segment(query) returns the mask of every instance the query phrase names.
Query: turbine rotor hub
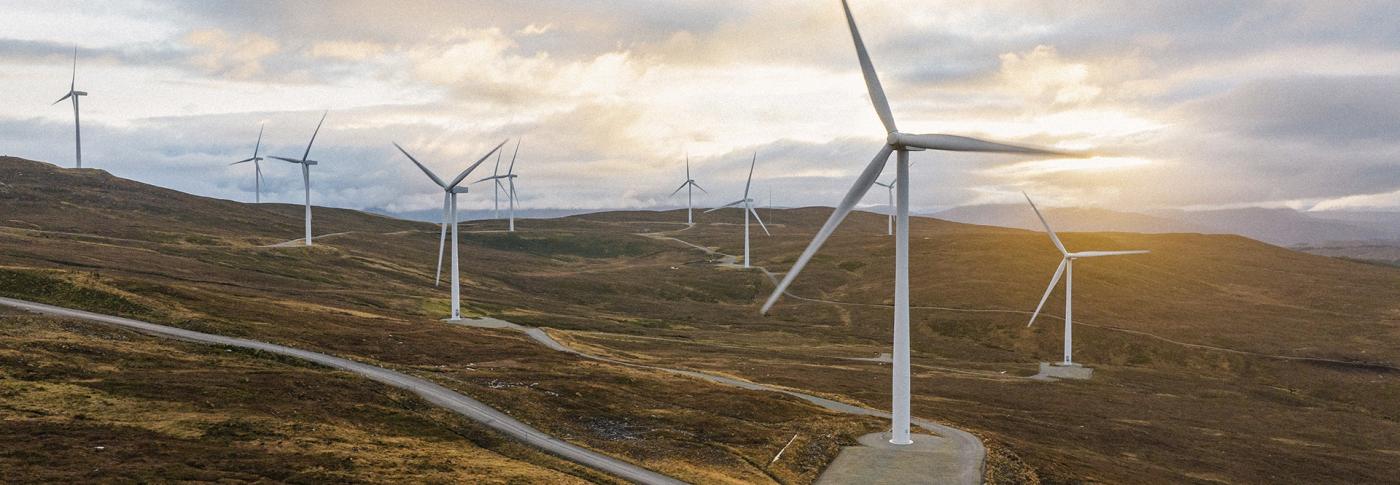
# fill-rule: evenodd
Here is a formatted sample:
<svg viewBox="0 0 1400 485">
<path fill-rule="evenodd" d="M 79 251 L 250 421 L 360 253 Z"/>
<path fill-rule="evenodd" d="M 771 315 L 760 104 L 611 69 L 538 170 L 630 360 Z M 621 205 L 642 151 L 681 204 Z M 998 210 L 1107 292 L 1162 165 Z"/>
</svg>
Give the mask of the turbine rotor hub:
<svg viewBox="0 0 1400 485">
<path fill-rule="evenodd" d="M 898 131 L 893 131 L 888 134 L 887 139 L 887 144 L 896 149 L 902 151 L 924 151 L 924 148 L 907 146 L 905 142 L 905 137 L 908 135 Z"/>
</svg>

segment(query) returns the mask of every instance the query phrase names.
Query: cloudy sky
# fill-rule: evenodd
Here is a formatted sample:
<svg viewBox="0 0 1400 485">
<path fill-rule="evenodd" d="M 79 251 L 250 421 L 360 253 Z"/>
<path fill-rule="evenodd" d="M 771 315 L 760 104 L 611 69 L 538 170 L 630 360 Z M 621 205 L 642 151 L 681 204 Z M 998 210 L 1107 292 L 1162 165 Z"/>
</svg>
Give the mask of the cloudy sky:
<svg viewBox="0 0 1400 485">
<path fill-rule="evenodd" d="M 82 100 L 85 164 L 138 180 L 207 196 L 251 201 L 252 167 L 226 164 L 250 156 L 260 125 L 265 125 L 264 154 L 299 156 L 322 110 L 331 110 L 313 152 L 313 200 L 320 205 L 410 211 L 437 207 L 439 190 L 392 147 L 395 140 L 444 176 L 453 175 L 503 139 L 523 139 L 518 166 L 522 206 L 534 208 L 637 208 L 683 204 L 666 196 L 682 181 L 687 152 L 708 204 L 738 199 L 751 154 L 758 152 L 755 186 L 779 205 L 832 205 L 883 143 L 884 133 L 867 97 L 838 1 L 639 0 L 494 2 L 73 2 L 1 0 L 0 13 L 0 153 L 72 166 L 72 106 L 49 104 L 67 91 L 74 46 L 78 53 L 77 88 L 91 94 Z M 1086 161 L 914 153 L 913 204 L 920 212 L 973 203 L 1015 202 L 1023 189 L 1055 205 L 1089 205 L 1122 209 L 1284 206 L 1306 209 L 1400 208 L 1400 2 L 1051 1 L 996 2 L 856 0 L 852 6 L 903 131 L 968 135 L 1111 154 Z M 299 202 L 301 180 L 294 165 L 273 161 L 265 164 L 265 200 Z M 467 208 L 488 208 L 490 191 L 461 199 Z"/>
</svg>

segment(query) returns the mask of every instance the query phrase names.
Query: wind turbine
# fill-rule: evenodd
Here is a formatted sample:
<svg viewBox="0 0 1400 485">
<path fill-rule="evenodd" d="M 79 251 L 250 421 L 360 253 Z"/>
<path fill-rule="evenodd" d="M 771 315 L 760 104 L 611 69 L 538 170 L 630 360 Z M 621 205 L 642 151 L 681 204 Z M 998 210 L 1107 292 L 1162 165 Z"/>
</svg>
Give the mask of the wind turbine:
<svg viewBox="0 0 1400 485">
<path fill-rule="evenodd" d="M 743 268 L 750 268 L 750 240 L 749 236 L 750 214 L 757 220 L 767 235 L 771 235 L 753 207 L 753 199 L 749 197 L 749 192 L 754 166 L 756 163 L 756 152 L 751 163 L 751 167 L 745 188 L 743 199 L 718 207 L 705 211 L 707 213 L 726 208 L 742 205 L 745 218 L 744 227 L 744 245 Z"/>
<path fill-rule="evenodd" d="M 875 184 L 882 187 L 887 188 L 888 198 L 889 202 L 888 203 L 889 208 L 894 209 L 894 191 L 897 180 L 893 180 L 888 183 L 884 183 L 876 181 Z M 892 211 L 888 216 L 887 227 L 887 235 L 893 235 L 894 217 L 895 217 Z"/>
<path fill-rule="evenodd" d="M 829 218 L 762 307 L 762 313 L 767 313 L 833 232 L 874 184 L 892 153 L 897 153 L 896 189 L 897 197 L 895 293 L 894 306 L 894 341 L 892 375 L 892 422 L 890 442 L 897 445 L 911 444 L 909 404 L 909 320 L 908 257 L 909 250 L 908 185 L 909 151 L 932 150 L 1066 156 L 1053 151 L 992 142 L 967 137 L 939 134 L 909 134 L 898 131 L 889 104 L 846 1 L 842 0 L 842 5 L 871 101 L 887 133 L 886 143 L 862 172 Z"/>
<path fill-rule="evenodd" d="M 258 156 L 260 146 L 260 142 L 263 132 L 263 126 L 260 126 L 259 134 L 255 145 L 255 149 L 252 157 L 229 164 L 234 165 L 251 162 L 255 165 L 255 203 L 260 203 L 260 185 L 263 177 L 262 176 L 259 162 L 264 159 Z"/>
<path fill-rule="evenodd" d="M 509 232 L 515 232 L 514 221 L 514 211 L 516 199 L 516 193 L 514 183 L 514 179 L 518 176 L 512 172 L 517 155 L 521 140 L 517 140 L 517 145 L 515 148 L 511 161 L 509 165 L 507 174 L 498 174 L 478 180 L 474 184 L 493 179 L 497 195 L 502 190 L 506 190 L 508 196 L 509 212 Z M 508 187 L 504 186 L 501 180 L 505 180 Z M 499 164 L 499 156 L 497 162 L 497 169 Z"/>
<path fill-rule="evenodd" d="M 68 93 L 51 104 L 51 106 L 63 101 L 71 98 L 74 112 L 75 128 L 75 154 L 76 168 L 82 168 L 81 157 L 81 141 L 80 128 L 79 105 L 79 97 L 88 96 L 87 92 L 76 90 L 76 71 L 77 49 L 75 46 L 74 55 L 72 77 L 70 81 L 70 89 Z"/>
<path fill-rule="evenodd" d="M 435 285 L 440 284 L 440 277 L 442 266 L 442 254 L 448 225 L 450 220 L 452 234 L 451 255 L 451 312 L 449 321 L 460 321 L 460 292 L 458 250 L 458 240 L 457 193 L 468 193 L 468 187 L 458 185 L 476 168 L 507 142 L 503 141 L 449 182 L 445 182 L 395 142 L 394 146 L 419 168 L 435 183 L 445 191 L 443 208 Z"/>
<path fill-rule="evenodd" d="M 269 157 L 276 159 L 301 165 L 304 183 L 305 197 L 305 246 L 312 246 L 312 216 L 310 194 L 309 166 L 316 165 L 320 162 L 308 159 L 311 148 L 328 112 L 329 111 L 325 111 L 313 134 L 301 159 L 296 159 L 274 156 Z"/>
<path fill-rule="evenodd" d="M 687 224 L 693 225 L 693 189 L 697 188 L 708 194 L 708 192 L 697 184 L 690 175 L 690 165 L 687 154 L 686 159 L 686 180 L 668 197 L 672 197 L 682 189 L 687 189 Z"/>
<path fill-rule="evenodd" d="M 1057 365 L 1068 366 L 1077 365 L 1072 362 L 1072 292 L 1073 264 L 1076 259 L 1083 258 L 1126 255 L 1150 253 L 1146 250 L 1068 252 L 1063 244 L 1028 195 L 1023 192 L 1028 202 L 1044 226 L 1052 242 L 1059 251 L 1063 257 L 1046 290 L 1027 326 L 1032 325 L 1062 275 L 1065 275 L 1065 300 L 1063 361 Z"/>
</svg>

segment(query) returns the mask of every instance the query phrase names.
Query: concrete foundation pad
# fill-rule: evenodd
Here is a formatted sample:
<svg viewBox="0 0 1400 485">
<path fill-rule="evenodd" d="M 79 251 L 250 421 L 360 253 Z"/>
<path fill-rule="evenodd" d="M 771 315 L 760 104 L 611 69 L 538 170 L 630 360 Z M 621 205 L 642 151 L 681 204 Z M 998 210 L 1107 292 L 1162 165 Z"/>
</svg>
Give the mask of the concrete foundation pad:
<svg viewBox="0 0 1400 485">
<path fill-rule="evenodd" d="M 908 445 L 896 445 L 889 443 L 889 432 L 866 434 L 859 438 L 859 446 L 845 447 L 817 480 L 817 484 L 938 484 L 961 483 L 963 471 L 959 463 L 959 450 L 952 441 L 937 436 L 918 434 L 912 436 L 913 443 Z"/>
<path fill-rule="evenodd" d="M 1031 378 L 1039 380 L 1055 380 L 1060 379 L 1087 380 L 1091 378 L 1094 369 L 1077 364 L 1049 363 L 1041 362 L 1039 369 L 1039 373 Z"/>
</svg>

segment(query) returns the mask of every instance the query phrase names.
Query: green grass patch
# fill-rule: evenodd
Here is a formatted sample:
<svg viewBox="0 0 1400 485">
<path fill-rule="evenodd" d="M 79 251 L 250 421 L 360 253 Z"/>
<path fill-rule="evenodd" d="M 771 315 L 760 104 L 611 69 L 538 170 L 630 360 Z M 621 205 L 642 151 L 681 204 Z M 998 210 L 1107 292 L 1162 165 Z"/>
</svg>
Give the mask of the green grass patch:
<svg viewBox="0 0 1400 485">
<path fill-rule="evenodd" d="M 150 308 L 113 293 L 91 288 L 84 287 L 46 272 L 0 268 L 0 295 L 55 305 L 117 315 L 140 316 L 152 315 L 154 311 Z"/>
</svg>

